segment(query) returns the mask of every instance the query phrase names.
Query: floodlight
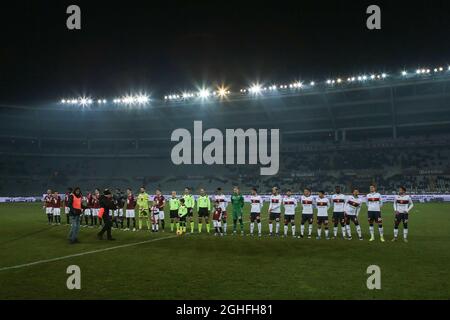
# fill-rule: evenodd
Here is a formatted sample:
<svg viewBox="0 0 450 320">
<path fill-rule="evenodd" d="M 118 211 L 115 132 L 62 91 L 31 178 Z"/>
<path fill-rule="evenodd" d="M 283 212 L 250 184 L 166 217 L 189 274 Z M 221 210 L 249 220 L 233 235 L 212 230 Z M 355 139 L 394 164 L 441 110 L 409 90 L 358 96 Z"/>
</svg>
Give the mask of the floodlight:
<svg viewBox="0 0 450 320">
<path fill-rule="evenodd" d="M 249 92 L 255 94 L 257 94 L 261 92 L 262 91 L 262 87 L 258 84 L 256 84 L 252 85 L 249 89 Z"/>
</svg>

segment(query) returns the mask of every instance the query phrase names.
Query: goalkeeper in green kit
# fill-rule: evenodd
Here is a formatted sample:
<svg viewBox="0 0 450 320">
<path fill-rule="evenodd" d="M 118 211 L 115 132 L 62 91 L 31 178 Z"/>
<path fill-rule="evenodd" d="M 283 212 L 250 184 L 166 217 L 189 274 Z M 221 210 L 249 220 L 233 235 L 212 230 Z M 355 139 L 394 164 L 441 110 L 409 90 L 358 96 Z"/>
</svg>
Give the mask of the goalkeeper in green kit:
<svg viewBox="0 0 450 320">
<path fill-rule="evenodd" d="M 240 192 L 239 187 L 238 188 L 237 186 L 233 188 L 233 194 L 231 197 L 232 210 L 233 220 L 233 234 L 235 235 L 237 232 L 237 221 L 239 220 L 240 225 L 241 235 L 244 235 L 243 212 L 244 202 L 244 198 Z"/>
</svg>

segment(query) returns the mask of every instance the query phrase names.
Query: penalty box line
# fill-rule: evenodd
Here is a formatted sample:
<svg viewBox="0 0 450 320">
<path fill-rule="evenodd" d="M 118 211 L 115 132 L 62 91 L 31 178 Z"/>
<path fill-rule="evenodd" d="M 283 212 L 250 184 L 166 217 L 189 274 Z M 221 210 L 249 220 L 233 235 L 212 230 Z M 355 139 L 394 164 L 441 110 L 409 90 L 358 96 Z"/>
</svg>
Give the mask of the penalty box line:
<svg viewBox="0 0 450 320">
<path fill-rule="evenodd" d="M 127 244 L 106 248 L 88 251 L 79 253 L 50 259 L 40 260 L 34 262 L 13 266 L 1 267 L 0 272 L 8 270 L 17 269 L 33 266 L 46 263 L 58 261 L 91 254 L 104 252 L 112 250 L 124 248 L 154 242 L 167 239 L 175 238 L 178 236 L 175 235 L 171 236 L 154 239 L 133 243 Z M 250 221 L 245 221 L 244 224 L 250 223 Z M 260 219 L 263 221 L 268 219 Z"/>
</svg>

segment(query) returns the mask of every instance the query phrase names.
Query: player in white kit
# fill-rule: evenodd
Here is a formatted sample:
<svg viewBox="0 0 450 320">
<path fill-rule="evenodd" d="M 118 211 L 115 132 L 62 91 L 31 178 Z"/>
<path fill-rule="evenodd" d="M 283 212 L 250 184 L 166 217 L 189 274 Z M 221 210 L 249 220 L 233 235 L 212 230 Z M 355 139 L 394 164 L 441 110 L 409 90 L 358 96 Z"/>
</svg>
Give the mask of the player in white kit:
<svg viewBox="0 0 450 320">
<path fill-rule="evenodd" d="M 354 188 L 351 195 L 347 198 L 345 205 L 345 213 L 346 223 L 347 239 L 352 240 L 351 230 L 350 226 L 350 222 L 354 223 L 358 236 L 359 240 L 363 240 L 362 235 L 361 228 L 358 219 L 358 215 L 361 208 L 362 199 L 359 195 L 359 190 L 356 188 Z"/>
<path fill-rule="evenodd" d="M 262 233 L 261 220 L 260 216 L 261 214 L 261 210 L 263 203 L 262 198 L 257 194 L 257 190 L 256 188 L 252 188 L 251 192 L 250 201 L 251 205 L 250 216 L 250 236 L 253 236 L 254 232 L 254 228 L 255 222 L 256 220 L 258 231 L 258 235 L 260 238 Z"/>
<path fill-rule="evenodd" d="M 374 222 L 378 223 L 378 228 L 380 236 L 380 241 L 383 242 L 385 241 L 383 235 L 383 229 L 381 213 L 381 208 L 383 204 L 381 194 L 376 191 L 375 185 L 370 185 L 370 193 L 366 197 L 366 202 L 368 209 L 368 215 L 369 229 L 371 237 L 369 241 L 375 241 L 374 226 Z"/>
<path fill-rule="evenodd" d="M 330 207 L 330 203 L 329 199 L 325 197 L 325 192 L 323 191 L 319 191 L 319 195 L 316 200 L 317 216 L 317 235 L 316 239 L 321 239 L 322 225 L 324 226 L 325 236 L 326 239 L 329 240 L 329 232 L 328 225 L 329 219 L 328 214 L 328 210 Z"/>
<path fill-rule="evenodd" d="M 412 209 L 414 205 L 412 200 L 410 196 L 406 194 L 406 188 L 402 186 L 399 189 L 399 194 L 395 196 L 394 203 L 395 218 L 394 233 L 394 237 L 391 241 L 396 241 L 398 238 L 398 228 L 400 223 L 403 222 L 403 236 L 404 242 L 408 242 L 408 223 L 409 213 L 411 209 Z"/>
<path fill-rule="evenodd" d="M 299 238 L 304 238 L 305 223 L 308 222 L 308 238 L 311 238 L 313 226 L 313 217 L 314 199 L 311 195 L 311 191 L 309 188 L 305 188 L 304 193 L 301 197 L 302 213 L 300 230 L 300 234 Z"/>
<path fill-rule="evenodd" d="M 286 195 L 283 199 L 284 213 L 284 237 L 287 237 L 289 222 L 291 225 L 292 236 L 295 237 L 295 233 L 296 229 L 295 224 L 295 212 L 297 205 L 297 201 L 293 195 L 292 194 L 291 190 L 287 189 Z"/>
<path fill-rule="evenodd" d="M 335 194 L 333 194 L 331 199 L 333 207 L 333 222 L 334 226 L 333 231 L 333 239 L 337 238 L 338 230 L 338 226 L 340 223 L 341 228 L 342 236 L 345 240 L 346 231 L 345 222 L 344 205 L 345 206 L 346 197 L 345 195 L 341 193 L 341 189 L 340 186 L 336 186 L 335 189 Z"/>
<path fill-rule="evenodd" d="M 268 210 L 269 214 L 269 236 L 273 236 L 273 222 L 275 219 L 276 225 L 276 231 L 275 233 L 278 237 L 279 233 L 280 223 L 281 210 L 282 198 L 278 191 L 278 187 L 273 187 L 272 190 L 272 194 L 270 197 L 269 202 L 269 206 Z"/>
</svg>

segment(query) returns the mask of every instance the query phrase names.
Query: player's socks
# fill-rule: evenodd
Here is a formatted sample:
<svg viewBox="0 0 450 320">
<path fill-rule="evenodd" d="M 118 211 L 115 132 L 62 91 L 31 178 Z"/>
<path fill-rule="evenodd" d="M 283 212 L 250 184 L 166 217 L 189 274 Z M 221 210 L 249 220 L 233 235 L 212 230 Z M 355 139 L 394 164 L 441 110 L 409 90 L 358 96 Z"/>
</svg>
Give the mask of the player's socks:
<svg viewBox="0 0 450 320">
<path fill-rule="evenodd" d="M 322 231 L 321 227 L 317 229 L 317 234 L 320 239 L 321 236 L 321 231 Z"/>
<path fill-rule="evenodd" d="M 408 230 L 409 229 L 405 228 L 403 230 L 403 238 L 406 240 L 408 236 Z"/>
<path fill-rule="evenodd" d="M 341 225 L 341 227 L 342 237 L 345 238 L 346 236 L 346 230 L 345 225 Z"/>
<path fill-rule="evenodd" d="M 347 236 L 350 238 L 351 238 L 351 232 L 350 225 L 346 225 Z"/>
<path fill-rule="evenodd" d="M 327 227 L 325 230 L 325 237 L 328 238 L 329 236 L 329 230 Z"/>
<path fill-rule="evenodd" d="M 291 226 L 292 236 L 295 236 L 296 229 L 295 225 L 293 225 Z"/>
<path fill-rule="evenodd" d="M 130 218 L 126 218 L 127 222 L 127 227 L 129 230 L 130 226 Z"/>
<path fill-rule="evenodd" d="M 336 225 L 333 229 L 333 233 L 334 237 L 337 237 L 338 229 L 338 228 Z"/>
<path fill-rule="evenodd" d="M 357 233 L 359 238 L 363 237 L 362 236 L 361 229 L 360 225 L 357 225 L 356 228 Z"/>
<path fill-rule="evenodd" d="M 261 231 L 262 227 L 261 222 L 258 222 L 257 227 L 258 225 L 258 234 L 261 234 Z"/>
<path fill-rule="evenodd" d="M 198 223 L 198 232 L 201 233 L 202 231 L 202 223 Z"/>
<path fill-rule="evenodd" d="M 273 224 L 271 223 L 269 223 L 269 233 L 272 234 L 273 232 Z"/>
<path fill-rule="evenodd" d="M 223 233 L 226 233 L 227 231 L 227 222 L 224 222 L 223 225 Z"/>
<path fill-rule="evenodd" d="M 192 220 L 192 222 L 190 222 L 190 228 L 192 234 L 194 231 L 195 224 Z"/>
<path fill-rule="evenodd" d="M 148 231 L 149 230 L 151 229 L 150 223 L 151 224 L 149 220 L 147 219 L 146 223 Z"/>
<path fill-rule="evenodd" d="M 276 222 L 276 234 L 278 234 L 280 229 L 280 223 L 278 222 Z"/>
<path fill-rule="evenodd" d="M 67 213 L 66 216 L 66 220 L 68 225 L 70 223 L 69 219 L 69 215 Z"/>
<path fill-rule="evenodd" d="M 180 230 L 180 224 L 178 221 L 176 224 L 176 229 L 179 230 Z"/>
<path fill-rule="evenodd" d="M 244 231 L 244 226 L 242 218 L 239 219 L 241 233 L 242 232 Z"/>
<path fill-rule="evenodd" d="M 300 235 L 303 236 L 304 235 L 304 231 L 305 227 L 303 224 L 301 224 L 300 229 Z"/>
<path fill-rule="evenodd" d="M 142 221 L 143 220 L 139 219 L 138 226 L 139 226 L 139 230 L 143 229 L 142 228 Z"/>
<path fill-rule="evenodd" d="M 173 222 L 171 222 L 170 225 L 171 232 L 175 231 L 174 230 L 174 226 L 175 226 Z"/>
<path fill-rule="evenodd" d="M 254 222 L 251 222 L 250 225 L 250 234 L 252 234 L 253 236 L 254 228 Z"/>
<path fill-rule="evenodd" d="M 237 220 L 235 219 L 233 219 L 233 232 L 234 234 L 237 230 Z"/>
<path fill-rule="evenodd" d="M 373 225 L 371 225 L 369 226 L 370 234 L 371 238 L 374 238 L 374 229 Z"/>
<path fill-rule="evenodd" d="M 308 229 L 308 236 L 311 236 L 312 234 L 313 225 L 311 224 L 309 224 Z"/>
<path fill-rule="evenodd" d="M 207 233 L 210 233 L 210 223 L 207 223 L 206 225 L 206 229 Z"/>
<path fill-rule="evenodd" d="M 398 236 L 398 228 L 394 228 L 394 238 L 397 238 Z"/>
<path fill-rule="evenodd" d="M 284 225 L 284 236 L 287 236 L 288 229 L 288 225 Z"/>
<path fill-rule="evenodd" d="M 161 230 L 164 230 L 165 228 L 165 219 L 163 219 L 159 220 L 161 221 Z M 157 229 L 158 231 L 158 228 Z"/>
<path fill-rule="evenodd" d="M 383 237 L 384 233 L 384 230 L 382 224 L 380 227 L 380 224 L 378 229 L 379 231 L 380 237 Z"/>
</svg>

